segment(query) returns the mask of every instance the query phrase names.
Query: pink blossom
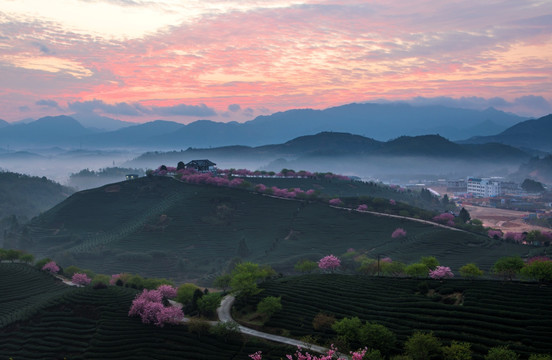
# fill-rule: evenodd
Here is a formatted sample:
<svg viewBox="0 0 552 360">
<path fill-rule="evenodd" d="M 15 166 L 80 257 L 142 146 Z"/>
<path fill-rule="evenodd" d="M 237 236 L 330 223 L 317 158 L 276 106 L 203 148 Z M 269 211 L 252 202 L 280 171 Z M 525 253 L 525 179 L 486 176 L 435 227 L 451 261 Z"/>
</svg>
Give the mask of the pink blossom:
<svg viewBox="0 0 552 360">
<path fill-rule="evenodd" d="M 381 259 L 380 262 L 388 263 L 392 263 L 392 259 L 389 257 L 385 257 Z"/>
<path fill-rule="evenodd" d="M 396 201 L 392 199 L 389 200 L 390 205 L 396 205 Z"/>
<path fill-rule="evenodd" d="M 55 261 L 51 261 L 44 265 L 42 268 L 43 271 L 47 271 L 51 273 L 56 274 L 58 273 L 60 269 L 57 265 Z"/>
<path fill-rule="evenodd" d="M 138 295 L 133 301 L 129 312 L 129 316 L 139 316 L 144 324 L 152 323 L 161 327 L 167 323 L 177 323 L 183 316 L 182 309 L 175 307 L 165 307 L 162 302 L 163 296 L 161 290 L 145 290 Z M 165 287 L 163 291 L 171 291 L 166 288 Z"/>
<path fill-rule="evenodd" d="M 525 239 L 525 235 L 522 233 L 507 232 L 504 236 L 504 239 L 517 242 L 520 243 L 524 241 Z"/>
<path fill-rule="evenodd" d="M 332 198 L 334 199 L 330 199 L 329 202 L 330 205 L 337 206 L 341 205 L 344 203 L 340 200 L 342 199 L 336 198 Z"/>
<path fill-rule="evenodd" d="M 441 266 L 437 266 L 434 270 L 430 270 L 429 272 L 429 276 L 433 279 L 437 279 L 450 278 L 454 277 L 454 275 L 451 270 L 450 267 Z"/>
<path fill-rule="evenodd" d="M 529 265 L 535 262 L 547 262 L 552 261 L 551 259 L 545 256 L 535 256 L 531 258 L 530 257 L 527 261 L 527 265 L 528 263 Z"/>
<path fill-rule="evenodd" d="M 331 255 L 326 256 L 319 260 L 318 264 L 319 268 L 324 269 L 329 269 L 333 271 L 334 270 L 338 267 L 340 266 L 340 259 L 335 256 L 333 254 Z"/>
<path fill-rule="evenodd" d="M 454 225 L 454 215 L 449 213 L 443 213 L 434 217 L 433 216 L 433 221 L 444 224 L 450 225 Z"/>
<path fill-rule="evenodd" d="M 183 319 L 184 315 L 181 309 L 173 306 L 165 307 L 158 311 L 156 315 L 156 319 L 154 324 L 162 328 L 165 324 L 177 324 Z"/>
<path fill-rule="evenodd" d="M 161 294 L 164 298 L 171 299 L 176 297 L 177 295 L 177 289 L 170 285 L 160 285 L 157 289 Z"/>
<path fill-rule="evenodd" d="M 262 360 L 262 352 L 260 351 L 255 352 L 254 354 L 250 354 L 249 357 L 253 360 Z"/>
<path fill-rule="evenodd" d="M 257 185 L 256 186 L 256 190 L 259 192 L 265 192 L 267 187 L 263 184 L 259 184 Z"/>
<path fill-rule="evenodd" d="M 111 277 L 110 281 L 110 285 L 116 285 L 117 281 L 120 279 L 122 274 L 113 274 Z"/>
<path fill-rule="evenodd" d="M 407 234 L 405 230 L 401 228 L 397 228 L 392 232 L 391 237 L 394 239 L 402 237 L 405 237 Z"/>
<path fill-rule="evenodd" d="M 368 210 L 368 206 L 366 204 L 362 204 L 358 206 L 357 209 L 359 211 L 366 211 Z"/>
<path fill-rule="evenodd" d="M 86 274 L 80 273 L 74 273 L 71 280 L 74 284 L 81 285 L 86 285 L 90 284 L 91 280 Z"/>
<path fill-rule="evenodd" d="M 305 194 L 309 196 L 311 196 L 315 194 L 315 190 L 314 189 L 310 189 L 306 191 Z"/>
<path fill-rule="evenodd" d="M 487 232 L 489 233 L 487 233 L 490 238 L 496 238 L 494 237 L 501 238 L 502 238 L 503 234 L 502 231 L 498 230 L 494 230 L 492 229 Z"/>
</svg>

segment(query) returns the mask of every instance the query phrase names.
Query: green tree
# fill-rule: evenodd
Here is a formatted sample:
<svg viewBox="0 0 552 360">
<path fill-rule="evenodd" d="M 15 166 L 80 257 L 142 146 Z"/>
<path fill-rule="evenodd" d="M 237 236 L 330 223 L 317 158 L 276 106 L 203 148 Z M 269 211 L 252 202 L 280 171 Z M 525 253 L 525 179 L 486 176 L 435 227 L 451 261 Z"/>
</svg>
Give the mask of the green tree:
<svg viewBox="0 0 552 360">
<path fill-rule="evenodd" d="M 440 265 L 438 260 L 433 256 L 428 256 L 424 257 L 421 257 L 420 263 L 424 264 L 429 270 L 433 270 L 438 266 Z"/>
<path fill-rule="evenodd" d="M 236 265 L 231 274 L 232 278 L 230 284 L 232 291 L 236 293 L 238 297 L 254 295 L 259 293 L 260 291 L 257 286 L 258 282 L 267 278 L 275 274 L 274 270 L 268 266 L 264 266 L 262 267 L 257 264 L 250 262 L 244 262 Z"/>
<path fill-rule="evenodd" d="M 526 178 L 521 185 L 522 189 L 528 192 L 544 192 L 545 190 L 543 184 L 537 181 L 530 179 Z"/>
<path fill-rule="evenodd" d="M 528 278 L 542 282 L 552 282 L 552 260 L 535 260 L 530 263 L 525 265 L 520 271 L 521 275 Z"/>
<path fill-rule="evenodd" d="M 210 328 L 209 332 L 214 335 L 223 338 L 226 343 L 230 338 L 240 336 L 239 326 L 236 322 L 230 321 L 224 322 L 219 322 Z"/>
<path fill-rule="evenodd" d="M 360 330 L 362 326 L 362 321 L 357 317 L 353 317 L 351 318 L 344 318 L 336 322 L 332 325 L 332 329 L 337 333 L 339 338 L 347 344 L 359 341 Z"/>
<path fill-rule="evenodd" d="M 360 343 L 369 348 L 379 350 L 382 354 L 387 355 L 396 347 L 396 338 L 393 332 L 386 327 L 382 325 L 376 323 L 366 322 L 361 328 L 359 332 L 358 339 Z"/>
<path fill-rule="evenodd" d="M 30 254 L 23 254 L 19 257 L 20 261 L 21 261 L 28 264 L 32 264 L 34 261 L 34 255 Z"/>
<path fill-rule="evenodd" d="M 487 354 L 484 358 L 486 360 L 518 360 L 520 356 L 513 351 L 504 346 L 498 346 L 500 347 L 495 347 L 490 349 Z"/>
<path fill-rule="evenodd" d="M 446 347 L 442 347 L 443 357 L 444 360 L 472 360 L 471 344 L 464 342 L 452 341 L 451 345 Z"/>
<path fill-rule="evenodd" d="M 436 358 L 440 356 L 442 352 L 441 348 L 441 344 L 439 340 L 431 333 L 422 333 L 424 332 L 416 332 L 407 339 L 404 346 L 407 354 L 414 360 L 428 360 Z"/>
<path fill-rule="evenodd" d="M 261 300 L 257 305 L 257 311 L 265 316 L 266 321 L 275 313 L 282 310 L 281 297 L 268 296 Z"/>
<path fill-rule="evenodd" d="M 111 277 L 107 275 L 103 274 L 98 274 L 94 276 L 91 281 L 91 286 L 95 287 L 100 285 L 101 284 L 105 285 L 106 286 L 110 284 Z"/>
<path fill-rule="evenodd" d="M 520 271 L 523 267 L 524 263 L 520 256 L 512 256 L 510 257 L 503 257 L 498 259 L 493 266 L 492 271 L 497 275 L 502 277 L 506 279 L 512 280 Z"/>
<path fill-rule="evenodd" d="M 415 263 L 407 266 L 406 266 L 405 270 L 404 270 L 406 274 L 412 277 L 418 278 L 422 278 L 427 277 L 429 272 L 428 268 L 425 264 L 421 263 Z"/>
<path fill-rule="evenodd" d="M 184 305 L 191 303 L 193 299 L 194 293 L 199 287 L 194 284 L 189 283 L 185 283 L 185 284 L 180 285 L 177 290 L 177 294 L 176 301 Z"/>
<path fill-rule="evenodd" d="M 315 262 L 311 260 L 301 260 L 295 264 L 294 269 L 299 272 L 308 273 L 309 273 L 313 271 L 318 268 L 318 264 Z"/>
<path fill-rule="evenodd" d="M 220 305 L 222 297 L 220 293 L 207 293 L 197 300 L 197 306 L 200 313 L 205 316 L 211 316 L 215 314 L 217 309 Z"/>
<path fill-rule="evenodd" d="M 41 270 L 43 266 L 52 261 L 52 259 L 48 258 L 44 258 L 39 260 L 35 263 L 35 267 L 40 270 Z"/>
<path fill-rule="evenodd" d="M 20 255 L 22 255 L 22 252 L 18 250 L 10 249 L 8 249 L 5 254 L 5 259 L 9 261 L 14 262 L 19 259 Z"/>
<path fill-rule="evenodd" d="M 459 213 L 458 218 L 459 221 L 463 224 L 464 224 L 471 220 L 471 217 L 468 211 L 463 207 L 462 208 Z"/>
<path fill-rule="evenodd" d="M 473 279 L 479 277 L 483 275 L 483 271 L 479 269 L 479 268 L 476 264 L 472 263 L 468 263 L 459 269 L 461 276 L 466 278 Z"/>
<path fill-rule="evenodd" d="M 219 276 L 214 280 L 213 285 L 214 287 L 222 289 L 225 293 L 228 288 L 229 288 L 230 284 L 232 278 L 230 274 L 224 274 Z"/>
</svg>

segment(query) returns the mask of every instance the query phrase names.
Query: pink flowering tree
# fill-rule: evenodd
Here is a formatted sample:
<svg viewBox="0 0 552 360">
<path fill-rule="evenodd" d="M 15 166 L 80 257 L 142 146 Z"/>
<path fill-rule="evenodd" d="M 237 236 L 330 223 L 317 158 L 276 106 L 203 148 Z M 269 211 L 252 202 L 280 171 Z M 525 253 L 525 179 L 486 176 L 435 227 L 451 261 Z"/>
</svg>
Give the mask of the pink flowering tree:
<svg viewBox="0 0 552 360">
<path fill-rule="evenodd" d="M 329 200 L 329 204 L 333 206 L 339 206 L 343 204 L 344 203 L 340 200 L 342 199 L 336 198 L 334 198 Z"/>
<path fill-rule="evenodd" d="M 525 234 L 522 233 L 508 232 L 504 235 L 504 239 L 512 241 L 519 243 L 521 243 L 526 240 L 524 239 L 526 238 Z"/>
<path fill-rule="evenodd" d="M 338 349 L 332 344 L 330 349 L 324 354 L 316 356 L 311 354 L 307 352 L 302 351 L 301 347 L 298 347 L 297 351 L 293 355 L 289 354 L 285 356 L 287 360 L 347 360 L 347 357 L 341 357 L 338 352 Z M 354 352 L 350 352 L 351 358 L 353 360 L 362 360 L 367 352 L 366 348 Z M 248 356 L 253 360 L 262 360 L 262 351 L 257 351 L 257 352 Z"/>
<path fill-rule="evenodd" d="M 429 273 L 429 277 L 433 279 L 442 279 L 455 277 L 451 270 L 450 267 L 442 266 L 437 266 L 434 270 L 430 270 Z"/>
<path fill-rule="evenodd" d="M 396 201 L 394 199 L 390 199 L 389 202 L 389 204 L 394 206 L 395 204 L 396 206 Z"/>
<path fill-rule="evenodd" d="M 408 234 L 407 233 L 404 229 L 400 228 L 398 228 L 394 230 L 391 235 L 392 238 L 395 239 L 399 238 L 404 237 Z"/>
<path fill-rule="evenodd" d="M 177 289 L 174 287 L 170 285 L 160 285 L 157 289 L 161 294 L 164 298 L 171 299 L 176 298 L 177 294 Z"/>
<path fill-rule="evenodd" d="M 454 226 L 454 215 L 449 213 L 445 213 L 438 215 L 433 218 L 433 221 L 450 226 Z"/>
<path fill-rule="evenodd" d="M 341 264 L 341 262 L 339 258 L 333 255 L 328 255 L 319 260 L 318 265 L 320 269 L 333 271 L 338 268 Z"/>
<path fill-rule="evenodd" d="M 503 234 L 501 230 L 497 230 L 492 229 L 488 230 L 488 233 L 487 233 L 490 238 L 495 238 L 497 239 L 502 238 Z"/>
<path fill-rule="evenodd" d="M 165 324 L 177 324 L 184 316 L 181 308 L 174 306 L 166 306 L 162 303 L 165 298 L 163 294 L 167 294 L 172 295 L 174 288 L 170 289 L 162 284 L 162 289 L 152 290 L 143 290 L 133 301 L 129 312 L 129 316 L 139 316 L 144 324 L 149 324 L 151 323 L 162 328 Z"/>
<path fill-rule="evenodd" d="M 91 280 L 86 274 L 80 273 L 74 273 L 71 280 L 72 282 L 73 283 L 77 285 L 85 286 L 90 284 Z"/>
<path fill-rule="evenodd" d="M 358 206 L 357 209 L 359 211 L 366 211 L 368 210 L 368 206 L 366 204 L 362 204 Z"/>
<path fill-rule="evenodd" d="M 53 274 L 57 274 L 58 273 L 60 269 L 58 265 L 57 265 L 55 261 L 53 261 L 46 263 L 42 268 L 43 272 L 44 270 Z"/>
</svg>

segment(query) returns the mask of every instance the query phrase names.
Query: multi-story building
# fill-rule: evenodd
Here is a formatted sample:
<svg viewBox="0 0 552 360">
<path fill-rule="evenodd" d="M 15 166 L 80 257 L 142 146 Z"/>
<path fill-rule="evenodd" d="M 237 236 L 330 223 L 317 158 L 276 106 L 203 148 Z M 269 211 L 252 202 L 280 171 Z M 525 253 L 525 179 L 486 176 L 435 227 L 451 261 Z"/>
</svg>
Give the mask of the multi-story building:
<svg viewBox="0 0 552 360">
<path fill-rule="evenodd" d="M 497 196 L 501 194 L 501 182 L 495 179 L 470 177 L 467 181 L 467 193 L 472 195 L 476 197 L 492 197 Z"/>
</svg>

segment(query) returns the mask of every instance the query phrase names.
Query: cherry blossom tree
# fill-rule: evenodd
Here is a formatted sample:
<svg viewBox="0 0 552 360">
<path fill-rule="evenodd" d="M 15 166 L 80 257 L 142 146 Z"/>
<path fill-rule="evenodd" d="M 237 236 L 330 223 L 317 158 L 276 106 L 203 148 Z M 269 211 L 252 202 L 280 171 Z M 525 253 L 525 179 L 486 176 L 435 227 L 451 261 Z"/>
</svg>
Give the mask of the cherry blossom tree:
<svg viewBox="0 0 552 360">
<path fill-rule="evenodd" d="M 450 267 L 442 266 L 437 266 L 434 270 L 430 270 L 429 273 L 429 277 L 433 279 L 439 279 L 450 278 L 454 277 L 454 275 L 451 270 Z"/>
<path fill-rule="evenodd" d="M 161 294 L 164 298 L 171 299 L 175 298 L 177 295 L 177 289 L 170 285 L 160 285 L 157 289 Z"/>
<path fill-rule="evenodd" d="M 490 238 L 502 238 L 503 234 L 501 230 L 497 230 L 491 229 L 490 231 L 489 229 L 487 233 Z"/>
<path fill-rule="evenodd" d="M 310 354 L 309 352 L 303 352 L 300 346 L 297 350 L 293 355 L 289 354 L 285 356 L 287 360 L 346 360 L 347 358 L 339 356 L 338 349 L 332 344 L 330 349 L 324 354 L 318 356 Z M 354 352 L 350 352 L 352 360 L 362 360 L 366 354 L 367 350 L 366 348 Z M 257 352 L 248 356 L 253 360 L 262 360 L 262 351 L 257 351 Z"/>
<path fill-rule="evenodd" d="M 391 235 L 392 238 L 394 239 L 398 238 L 405 237 L 407 234 L 405 230 L 401 228 L 396 228 Z"/>
<path fill-rule="evenodd" d="M 143 323 L 147 324 L 151 323 L 162 328 L 165 324 L 177 324 L 184 316 L 181 308 L 174 306 L 166 306 L 163 304 L 164 294 L 173 295 L 173 290 L 176 291 L 172 286 L 164 285 L 160 285 L 161 289 L 153 290 L 143 290 L 133 301 L 129 312 L 129 316 L 139 316 Z"/>
<path fill-rule="evenodd" d="M 366 211 L 368 210 L 368 206 L 366 204 L 362 204 L 358 206 L 357 209 L 359 211 Z"/>
<path fill-rule="evenodd" d="M 341 263 L 340 259 L 332 254 L 333 255 L 330 255 L 326 256 L 319 260 L 318 265 L 321 269 L 325 270 L 329 269 L 329 270 L 333 271 L 341 265 Z"/>
<path fill-rule="evenodd" d="M 336 198 L 334 198 L 329 200 L 329 204 L 335 206 L 339 206 L 343 204 L 344 203 L 340 200 L 342 199 Z"/>
<path fill-rule="evenodd" d="M 74 274 L 73 275 L 71 281 L 75 284 L 84 286 L 90 284 L 91 280 L 86 274 L 82 273 L 76 273 Z"/>
<path fill-rule="evenodd" d="M 57 274 L 58 273 L 60 269 L 58 265 L 57 265 L 55 261 L 51 261 L 44 265 L 42 268 L 43 271 L 47 271 L 53 274 Z"/>
<path fill-rule="evenodd" d="M 454 215 L 449 213 L 443 213 L 434 217 L 433 216 L 433 221 L 451 226 L 455 225 L 454 224 Z"/>
</svg>

